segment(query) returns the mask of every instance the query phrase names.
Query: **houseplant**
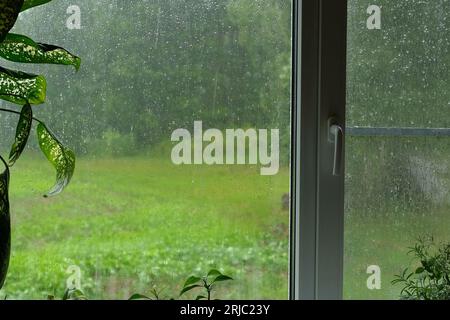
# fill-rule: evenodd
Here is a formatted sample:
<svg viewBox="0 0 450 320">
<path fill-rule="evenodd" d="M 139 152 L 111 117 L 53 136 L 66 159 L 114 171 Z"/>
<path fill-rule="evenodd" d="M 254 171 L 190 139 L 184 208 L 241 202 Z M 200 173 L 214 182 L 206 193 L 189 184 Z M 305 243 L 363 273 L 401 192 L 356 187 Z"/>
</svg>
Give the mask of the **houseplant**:
<svg viewBox="0 0 450 320">
<path fill-rule="evenodd" d="M 0 155 L 1 165 L 5 168 L 0 174 L 0 290 L 4 284 L 9 264 L 11 236 L 9 196 L 8 191 L 10 176 L 10 168 L 19 158 L 27 144 L 33 123 L 37 123 L 36 133 L 40 148 L 46 157 L 56 169 L 56 184 L 44 195 L 47 197 L 56 195 L 62 191 L 70 181 L 75 169 L 75 155 L 68 147 L 64 146 L 42 121 L 33 117 L 33 105 L 38 105 L 44 103 L 46 98 L 46 81 L 44 76 L 7 69 L 0 66 L 0 99 L 22 107 L 21 111 L 0 107 L 0 111 L 19 115 L 14 143 L 12 145 L 8 160 Z M 60 47 L 36 42 L 26 36 L 9 32 L 15 24 L 20 13 L 31 8 L 48 3 L 52 0 L 0 0 L 0 57 L 13 62 L 22 63 L 36 63 L 68 65 L 74 66 L 77 71 L 81 62 L 80 58 Z"/>
</svg>

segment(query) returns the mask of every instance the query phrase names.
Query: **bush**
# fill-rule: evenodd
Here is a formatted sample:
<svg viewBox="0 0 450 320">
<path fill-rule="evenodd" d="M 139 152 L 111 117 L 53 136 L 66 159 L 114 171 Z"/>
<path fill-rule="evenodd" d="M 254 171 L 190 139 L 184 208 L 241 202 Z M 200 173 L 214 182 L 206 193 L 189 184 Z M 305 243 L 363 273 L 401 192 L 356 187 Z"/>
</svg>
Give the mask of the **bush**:
<svg viewBox="0 0 450 320">
<path fill-rule="evenodd" d="M 394 284 L 402 284 L 401 298 L 409 300 L 450 300 L 450 243 L 443 243 L 437 246 L 432 238 L 425 240 L 422 239 L 409 251 L 414 254 L 415 258 L 420 261 L 420 266 L 413 272 L 409 272 L 406 268 L 401 275 L 397 275 L 395 280 L 391 282 Z"/>
</svg>

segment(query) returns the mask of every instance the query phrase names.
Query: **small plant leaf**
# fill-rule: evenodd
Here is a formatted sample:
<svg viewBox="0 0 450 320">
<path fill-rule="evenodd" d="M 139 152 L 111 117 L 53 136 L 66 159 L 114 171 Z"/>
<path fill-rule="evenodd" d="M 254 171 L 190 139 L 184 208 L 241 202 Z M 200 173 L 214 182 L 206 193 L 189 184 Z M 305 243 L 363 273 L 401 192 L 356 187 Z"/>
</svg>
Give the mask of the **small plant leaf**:
<svg viewBox="0 0 450 320">
<path fill-rule="evenodd" d="M 195 300 L 206 300 L 207 298 L 206 297 L 202 295 L 198 295 Z"/>
<path fill-rule="evenodd" d="M 62 298 L 62 300 L 68 300 L 69 298 L 69 294 L 70 290 L 68 289 L 67 289 L 64 294 Z"/>
<path fill-rule="evenodd" d="M 207 277 L 208 275 L 208 277 L 212 276 L 216 276 L 221 275 L 223 274 L 219 271 L 215 269 L 211 269 L 208 273 Z"/>
<path fill-rule="evenodd" d="M 416 274 L 420 274 L 424 272 L 425 270 L 426 269 L 422 267 L 418 267 L 415 272 Z"/>
<path fill-rule="evenodd" d="M 46 79 L 42 76 L 11 70 L 0 67 L 0 99 L 2 99 L 17 104 L 23 105 L 27 103 L 34 104 L 41 104 L 45 102 L 46 94 Z"/>
<path fill-rule="evenodd" d="M 189 286 L 196 283 L 202 279 L 200 277 L 192 276 L 188 278 L 185 283 L 183 287 Z"/>
<path fill-rule="evenodd" d="M 44 196 L 46 197 L 53 196 L 59 194 L 69 183 L 73 175 L 75 167 L 75 155 L 73 151 L 63 145 L 47 128 L 43 123 L 39 123 L 37 127 L 37 132 L 39 145 L 43 153 L 56 169 L 57 174 L 56 179 L 56 183 L 52 189 Z"/>
<path fill-rule="evenodd" d="M 134 294 L 127 300 L 153 300 L 150 297 L 140 294 Z"/>
<path fill-rule="evenodd" d="M 70 65 L 74 66 L 77 71 L 80 66 L 81 60 L 80 58 L 72 54 L 63 48 L 51 45 L 38 43 L 27 37 L 22 35 L 14 34 L 9 33 L 1 44 L 0 42 L 0 56 L 10 61 L 22 63 L 29 63 Z"/>
<path fill-rule="evenodd" d="M 220 275 L 218 276 L 214 279 L 212 283 L 220 282 L 225 281 L 233 280 L 234 279 L 230 277 L 225 275 Z"/>
<path fill-rule="evenodd" d="M 196 288 L 201 287 L 200 285 L 189 285 L 191 286 L 186 286 L 181 290 L 180 295 L 180 296 L 189 291 Z"/>
<path fill-rule="evenodd" d="M 82 291 L 78 289 L 73 289 L 75 290 L 68 290 L 67 292 L 66 299 L 63 300 L 87 300 L 86 296 L 85 295 Z"/>
<path fill-rule="evenodd" d="M 9 157 L 9 166 L 13 166 L 22 153 L 28 141 L 29 136 L 31 131 L 33 119 L 33 115 L 31 105 L 27 103 L 23 106 L 18 123 L 15 136 L 15 141 L 11 149 Z"/>
<path fill-rule="evenodd" d="M 21 11 L 24 11 L 28 9 L 33 7 L 42 5 L 47 3 L 53 0 L 26 0 L 21 2 L 23 2 L 22 8 L 21 6 Z"/>
<path fill-rule="evenodd" d="M 11 232 L 10 219 L 9 194 L 8 196 L 10 170 L 5 161 L 0 157 L 1 161 L 5 165 L 5 169 L 0 175 L 0 289 L 1 289 L 5 281 L 9 265 L 10 255 Z"/>
<path fill-rule="evenodd" d="M 24 2 L 24 0 L 0 0 L 0 42 L 2 42 L 8 33 L 14 25 L 20 12 Z"/>
</svg>

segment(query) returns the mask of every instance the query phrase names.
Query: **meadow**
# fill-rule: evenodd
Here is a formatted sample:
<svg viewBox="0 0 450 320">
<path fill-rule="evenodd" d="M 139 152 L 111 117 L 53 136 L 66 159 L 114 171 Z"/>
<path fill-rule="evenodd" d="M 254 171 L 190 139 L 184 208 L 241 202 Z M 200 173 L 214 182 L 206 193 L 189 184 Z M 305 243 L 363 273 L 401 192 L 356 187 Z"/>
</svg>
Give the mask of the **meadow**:
<svg viewBox="0 0 450 320">
<path fill-rule="evenodd" d="M 287 298 L 288 236 L 289 213 L 282 210 L 281 198 L 289 189 L 288 169 L 282 169 L 278 175 L 271 177 L 260 176 L 258 167 L 240 166 L 223 166 L 219 167 L 197 166 L 177 167 L 167 160 L 144 157 L 95 159 L 82 158 L 78 160 L 76 173 L 70 187 L 60 196 L 46 199 L 41 196 L 53 183 L 54 171 L 41 156 L 28 156 L 20 160 L 13 169 L 10 192 L 13 225 L 11 267 L 3 293 L 14 299 L 45 299 L 49 293 L 62 297 L 68 276 L 66 269 L 72 265 L 79 266 L 82 272 L 81 285 L 88 296 L 97 299 L 126 299 L 134 292 L 147 293 L 155 286 L 167 297 L 177 297 L 184 280 L 192 274 L 202 275 L 212 268 L 217 268 L 234 277 L 235 281 L 226 285 L 220 294 L 222 298 Z"/>
<path fill-rule="evenodd" d="M 0 294 L 12 299 L 46 299 L 48 294 L 62 296 L 69 274 L 65 272 L 70 265 L 80 266 L 82 288 L 91 299 L 126 299 L 135 292 L 146 294 L 154 287 L 161 291 L 164 298 L 177 297 L 184 280 L 192 274 L 202 275 L 211 268 L 217 268 L 236 279 L 225 284 L 215 293 L 217 298 L 246 299 L 284 299 L 288 297 L 288 243 L 289 213 L 282 209 L 282 196 L 289 188 L 289 173 L 287 168 L 282 168 L 277 176 L 261 176 L 257 166 L 175 166 L 165 159 L 146 156 L 94 158 L 79 158 L 73 181 L 64 193 L 57 197 L 46 199 L 41 196 L 53 183 L 54 171 L 41 156 L 27 154 L 13 169 L 10 192 L 13 225 L 11 266 L 5 287 Z M 407 252 L 418 237 L 430 231 L 440 240 L 448 240 L 449 212 L 444 208 L 431 213 L 409 215 L 400 213 L 363 215 L 347 213 L 345 245 L 345 298 L 397 299 L 400 289 L 390 284 L 395 274 L 414 264 Z M 366 267 L 377 263 L 382 269 L 382 290 L 368 290 Z"/>
</svg>

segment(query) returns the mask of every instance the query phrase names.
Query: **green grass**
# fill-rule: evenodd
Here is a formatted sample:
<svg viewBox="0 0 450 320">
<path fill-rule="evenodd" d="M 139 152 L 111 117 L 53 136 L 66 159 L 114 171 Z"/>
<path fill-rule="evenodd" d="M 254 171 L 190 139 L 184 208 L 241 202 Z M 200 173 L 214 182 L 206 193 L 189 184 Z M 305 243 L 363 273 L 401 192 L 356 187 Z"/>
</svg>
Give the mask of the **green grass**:
<svg viewBox="0 0 450 320">
<path fill-rule="evenodd" d="M 289 188 L 288 170 L 284 169 L 275 177 L 261 177 L 257 167 L 237 166 L 225 166 L 221 167 L 195 166 L 176 167 L 166 160 L 151 159 L 144 157 L 109 159 L 79 159 L 75 176 L 69 188 L 60 196 L 48 199 L 41 196 L 52 184 L 54 177 L 53 169 L 40 157 L 27 157 L 18 162 L 12 173 L 10 196 L 13 225 L 11 267 L 3 293 L 12 298 L 24 298 L 41 299 L 54 292 L 59 296 L 63 293 L 68 275 L 64 272 L 71 265 L 78 265 L 82 271 L 82 287 L 90 298 L 103 299 L 125 299 L 135 292 L 146 293 L 154 285 L 163 290 L 166 295 L 176 297 L 185 279 L 192 274 L 203 274 L 211 268 L 218 268 L 234 277 L 235 281 L 225 285 L 220 298 L 287 298 L 288 236 L 288 212 L 281 210 L 281 197 Z"/>
<path fill-rule="evenodd" d="M 41 196 L 53 183 L 54 171 L 43 158 L 31 155 L 21 159 L 13 169 L 10 194 L 13 224 L 12 257 L 9 275 L 1 294 L 13 299 L 45 299 L 48 294 L 62 295 L 68 275 L 64 272 L 71 265 L 80 266 L 82 273 L 81 285 L 89 297 L 96 299 L 126 299 L 134 292 L 147 293 L 155 285 L 168 297 L 176 297 L 185 279 L 192 274 L 201 275 L 211 268 L 218 268 L 236 279 L 217 292 L 220 298 L 247 299 L 287 299 L 288 237 L 288 212 L 281 210 L 281 197 L 289 188 L 289 174 L 286 167 L 275 177 L 260 176 L 258 168 L 249 166 L 192 166 L 176 167 L 166 160 L 145 157 L 98 159 L 79 158 L 75 176 L 69 188 L 58 197 L 45 199 Z M 407 255 L 408 249 L 420 235 L 433 234 L 439 240 L 449 240 L 450 216 L 446 207 L 431 209 L 423 214 L 380 211 L 374 208 L 367 212 L 347 212 L 345 228 L 345 298 L 397 299 L 400 289 L 389 282 L 407 266 L 413 266 L 412 257 Z M 382 272 L 382 289 L 371 291 L 366 288 L 367 268 L 371 264 L 380 265 Z"/>
</svg>

